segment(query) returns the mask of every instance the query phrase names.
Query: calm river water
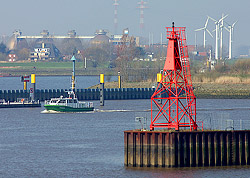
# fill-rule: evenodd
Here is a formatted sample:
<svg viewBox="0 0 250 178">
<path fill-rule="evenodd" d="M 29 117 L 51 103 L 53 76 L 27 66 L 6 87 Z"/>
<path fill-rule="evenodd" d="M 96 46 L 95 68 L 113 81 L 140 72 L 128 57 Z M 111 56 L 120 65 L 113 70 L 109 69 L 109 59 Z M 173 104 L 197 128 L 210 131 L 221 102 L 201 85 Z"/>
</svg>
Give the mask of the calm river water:
<svg viewBox="0 0 250 178">
<path fill-rule="evenodd" d="M 48 76 L 50 77 L 44 76 L 36 76 L 36 88 L 39 89 L 69 89 L 71 86 L 71 76 Z M 20 77 L 0 77 L 0 90 L 16 90 L 23 89 L 23 84 Z M 89 87 L 100 83 L 100 81 L 99 76 L 76 76 L 76 85 L 77 89 L 81 89 Z M 109 81 L 117 81 L 117 77 L 113 76 L 109 77 Z M 108 77 L 105 77 L 105 81 L 107 81 Z M 28 88 L 30 87 L 30 83 L 28 83 Z"/>
<path fill-rule="evenodd" d="M 0 177 L 105 177 L 160 178 L 170 177 L 173 178 L 179 178 L 206 177 L 210 178 L 221 177 L 250 177 L 250 167 L 244 166 L 230 167 L 198 168 L 179 168 L 171 169 L 149 168 L 129 168 L 124 167 L 124 143 L 123 131 L 137 128 L 141 128 L 139 124 L 135 122 L 135 117 L 139 116 L 148 117 L 147 129 L 150 121 L 150 100 L 116 100 L 112 101 L 105 101 L 105 106 L 100 107 L 98 101 L 94 101 L 96 111 L 91 113 L 53 113 L 55 114 L 41 113 L 45 107 L 38 108 L 20 109 L 0 109 Z M 197 119 L 204 121 L 205 127 L 210 127 L 224 129 L 233 122 L 235 128 L 247 129 L 249 126 L 248 122 L 250 114 L 250 100 L 229 100 L 197 99 Z M 45 80 L 53 83 L 47 83 L 48 86 L 57 86 L 56 83 L 62 87 L 58 88 L 69 88 L 63 85 L 57 80 L 55 81 L 49 77 Z M 0 77 L 0 90 L 5 84 Z M 87 84 L 96 79 L 86 79 Z M 12 76 L 10 80 L 16 80 Z M 96 83 L 99 83 L 98 76 Z"/>
</svg>

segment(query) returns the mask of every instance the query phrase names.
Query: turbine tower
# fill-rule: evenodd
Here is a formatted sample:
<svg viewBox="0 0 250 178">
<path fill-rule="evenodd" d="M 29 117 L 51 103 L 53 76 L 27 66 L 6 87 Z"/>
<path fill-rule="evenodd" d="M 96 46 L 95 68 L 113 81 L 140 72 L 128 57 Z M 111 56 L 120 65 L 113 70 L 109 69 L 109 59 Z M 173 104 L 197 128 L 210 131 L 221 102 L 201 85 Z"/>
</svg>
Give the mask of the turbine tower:
<svg viewBox="0 0 250 178">
<path fill-rule="evenodd" d="M 229 55 L 228 59 L 232 59 L 232 50 L 233 36 L 233 31 L 234 27 L 237 22 L 238 21 L 235 22 L 231 25 L 228 24 L 228 28 L 224 28 L 229 32 Z"/>
<path fill-rule="evenodd" d="M 206 46 L 206 33 L 207 31 L 212 38 L 213 36 L 209 30 L 208 31 L 207 26 L 209 19 L 210 18 L 207 18 L 206 22 L 203 28 L 196 29 L 195 32 L 203 30 L 204 32 L 204 49 Z"/>
<path fill-rule="evenodd" d="M 219 43 L 219 26 L 222 20 L 228 16 L 227 14 L 226 16 L 224 16 L 220 19 L 218 21 L 213 18 L 209 16 L 207 17 L 214 21 L 215 25 L 216 37 L 215 41 L 216 39 L 215 46 L 215 59 L 218 60 L 219 58 L 218 41 Z"/>
<path fill-rule="evenodd" d="M 221 17 L 222 21 L 221 19 L 220 30 L 220 59 L 223 59 L 223 28 L 225 28 L 224 25 L 224 17 L 223 19 L 224 15 L 223 13 L 222 15 L 222 19 Z"/>
<path fill-rule="evenodd" d="M 141 1 L 136 4 L 140 4 L 138 5 L 140 6 L 136 7 L 140 9 L 140 28 L 142 32 L 144 28 L 144 9 L 146 8 L 148 8 L 144 5 L 148 3 L 143 0 L 141 0 Z"/>
<path fill-rule="evenodd" d="M 117 32 L 118 24 L 118 20 L 117 16 L 118 12 L 117 14 L 118 10 L 117 12 L 118 7 L 119 3 L 118 5 L 118 0 L 114 0 L 114 5 L 113 3 L 114 7 L 114 25 L 115 35 Z"/>
</svg>

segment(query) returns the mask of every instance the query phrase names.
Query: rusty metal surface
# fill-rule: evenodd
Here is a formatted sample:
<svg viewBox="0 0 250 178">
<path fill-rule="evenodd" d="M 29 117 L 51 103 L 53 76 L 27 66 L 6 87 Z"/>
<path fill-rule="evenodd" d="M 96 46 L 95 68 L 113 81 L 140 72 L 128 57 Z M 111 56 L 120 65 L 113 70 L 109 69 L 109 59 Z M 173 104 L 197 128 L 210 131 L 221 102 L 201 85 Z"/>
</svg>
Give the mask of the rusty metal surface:
<svg viewBox="0 0 250 178">
<path fill-rule="evenodd" d="M 141 131 L 131 130 L 129 131 L 124 131 L 124 165 L 130 167 L 194 167 L 217 166 L 246 165 L 250 165 L 249 144 L 249 138 L 250 130 L 242 131 L 213 131 L 179 132 Z"/>
</svg>

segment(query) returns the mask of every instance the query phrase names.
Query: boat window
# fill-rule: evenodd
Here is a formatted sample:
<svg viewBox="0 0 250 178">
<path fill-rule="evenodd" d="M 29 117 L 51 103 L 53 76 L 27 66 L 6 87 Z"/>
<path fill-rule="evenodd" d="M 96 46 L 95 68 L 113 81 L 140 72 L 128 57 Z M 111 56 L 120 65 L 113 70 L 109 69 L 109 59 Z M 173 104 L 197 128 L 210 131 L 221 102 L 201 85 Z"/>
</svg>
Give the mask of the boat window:
<svg viewBox="0 0 250 178">
<path fill-rule="evenodd" d="M 73 100 L 68 100 L 68 103 L 73 103 Z"/>
<path fill-rule="evenodd" d="M 66 103 L 66 100 L 60 100 L 59 103 Z"/>
<path fill-rule="evenodd" d="M 51 100 L 51 103 L 56 103 L 58 101 L 56 100 Z"/>
<path fill-rule="evenodd" d="M 77 103 L 77 100 L 74 100 L 74 103 Z"/>
</svg>

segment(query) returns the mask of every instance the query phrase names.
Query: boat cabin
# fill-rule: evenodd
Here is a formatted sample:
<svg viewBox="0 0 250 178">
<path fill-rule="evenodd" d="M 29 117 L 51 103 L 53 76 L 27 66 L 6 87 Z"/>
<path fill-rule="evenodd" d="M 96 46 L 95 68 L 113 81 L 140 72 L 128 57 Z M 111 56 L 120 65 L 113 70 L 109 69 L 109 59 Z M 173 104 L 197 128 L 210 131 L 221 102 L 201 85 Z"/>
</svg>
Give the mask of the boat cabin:
<svg viewBox="0 0 250 178">
<path fill-rule="evenodd" d="M 80 108 L 84 107 L 89 108 L 93 107 L 93 103 L 91 102 L 79 102 L 76 97 L 72 98 L 63 98 L 63 96 L 59 97 L 61 98 L 52 98 L 51 100 L 47 101 L 44 102 L 49 105 L 53 105 L 66 106 L 76 108 Z"/>
</svg>

